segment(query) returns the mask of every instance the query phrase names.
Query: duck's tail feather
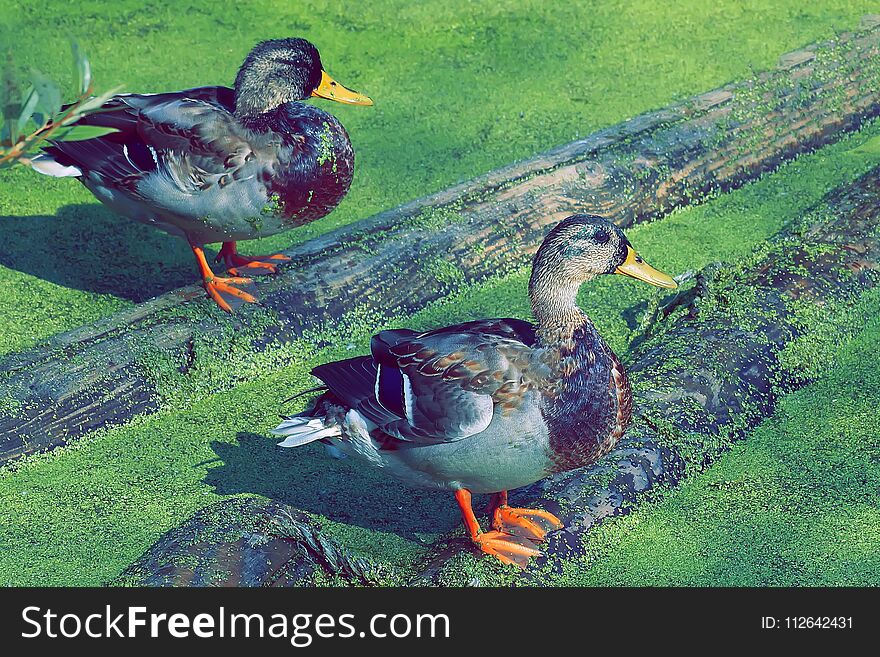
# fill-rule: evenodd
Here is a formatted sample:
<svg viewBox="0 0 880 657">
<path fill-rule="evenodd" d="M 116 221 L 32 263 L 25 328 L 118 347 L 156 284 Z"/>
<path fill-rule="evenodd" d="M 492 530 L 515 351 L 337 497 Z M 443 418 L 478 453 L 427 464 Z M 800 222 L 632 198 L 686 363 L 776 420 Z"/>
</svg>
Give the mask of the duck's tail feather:
<svg viewBox="0 0 880 657">
<path fill-rule="evenodd" d="M 341 428 L 336 424 L 327 425 L 323 418 L 296 416 L 285 420 L 277 427 L 270 432 L 274 435 L 286 437 L 278 445 L 284 447 L 296 447 L 320 440 L 341 435 Z"/>
<path fill-rule="evenodd" d="M 313 392 L 324 391 L 328 390 L 328 387 L 325 385 L 320 385 L 300 392 L 293 395 L 282 401 L 281 404 L 285 404 L 304 395 L 309 394 Z"/>
<path fill-rule="evenodd" d="M 48 154 L 42 153 L 30 159 L 30 166 L 36 171 L 45 175 L 56 177 L 77 177 L 82 175 L 82 171 L 78 167 L 70 165 L 64 165 L 58 162 Z"/>
</svg>

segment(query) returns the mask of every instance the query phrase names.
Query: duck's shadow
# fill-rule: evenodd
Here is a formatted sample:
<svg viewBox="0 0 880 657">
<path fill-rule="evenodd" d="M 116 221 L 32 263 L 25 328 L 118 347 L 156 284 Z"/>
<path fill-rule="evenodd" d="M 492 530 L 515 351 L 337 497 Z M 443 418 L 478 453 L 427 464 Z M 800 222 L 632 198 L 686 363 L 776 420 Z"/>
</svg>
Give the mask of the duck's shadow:
<svg viewBox="0 0 880 657">
<path fill-rule="evenodd" d="M 197 272 L 191 251 L 185 241 L 143 224 L 117 216 L 100 204 L 84 203 L 64 206 L 54 215 L 18 216 L 0 216 L 0 265 L 70 288 L 115 296 L 136 302 L 140 302 L 173 289 L 196 282 Z"/>
<path fill-rule="evenodd" d="M 416 543 L 428 545 L 438 536 L 460 525 L 460 516 L 451 493 L 410 488 L 352 458 L 342 459 L 331 458 L 320 443 L 294 449 L 279 448 L 271 437 L 240 431 L 236 443 L 213 441 L 211 447 L 223 463 L 208 470 L 204 481 L 222 495 L 256 493 L 285 503 L 305 511 L 322 515 L 334 521 L 384 532 L 391 532 Z"/>
</svg>

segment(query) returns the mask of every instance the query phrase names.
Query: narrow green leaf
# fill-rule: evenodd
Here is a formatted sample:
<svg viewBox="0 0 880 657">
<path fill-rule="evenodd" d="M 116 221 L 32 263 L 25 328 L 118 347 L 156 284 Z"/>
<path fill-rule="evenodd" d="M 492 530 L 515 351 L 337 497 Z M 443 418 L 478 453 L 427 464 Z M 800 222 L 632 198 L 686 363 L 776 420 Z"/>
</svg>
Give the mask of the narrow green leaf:
<svg viewBox="0 0 880 657">
<path fill-rule="evenodd" d="M 51 138 L 60 141 L 78 141 L 90 139 L 119 131 L 115 128 L 111 128 L 99 126 L 76 125 L 71 127 L 61 129 L 54 133 Z"/>
<path fill-rule="evenodd" d="M 31 86 L 28 91 L 25 97 L 20 114 L 17 121 L 18 128 L 21 132 L 34 113 L 39 100 L 39 95 L 35 87 Z M 42 127 L 42 123 L 38 123 L 38 127 Z"/>
<path fill-rule="evenodd" d="M 88 99 L 76 106 L 75 111 L 76 114 L 81 115 L 87 114 L 97 110 L 111 98 L 124 88 L 122 86 L 118 86 L 102 94 Z"/>
<path fill-rule="evenodd" d="M 50 79 L 34 69 L 32 72 L 32 77 L 33 83 L 39 95 L 39 99 L 37 107 L 45 114 L 49 116 L 54 116 L 60 110 L 61 104 L 61 93 L 57 85 Z"/>
<path fill-rule="evenodd" d="M 18 139 L 19 132 L 16 121 L 4 121 L 0 127 L 0 144 L 10 147 L 16 143 Z"/>
<path fill-rule="evenodd" d="M 2 85 L 0 85 L 0 99 L 2 99 L 2 113 L 4 124 L 3 142 L 12 144 L 18 139 L 18 119 L 21 109 L 21 96 L 16 77 L 16 72 L 12 52 L 8 50 L 2 73 Z"/>
<path fill-rule="evenodd" d="M 7 147 L 11 147 L 13 144 L 11 137 L 10 127 L 11 123 L 6 121 L 0 128 L 0 145 Z"/>
<path fill-rule="evenodd" d="M 79 46 L 76 41 L 71 41 L 71 47 L 75 65 L 80 93 L 84 94 L 88 92 L 91 82 L 91 71 L 89 62 L 83 51 Z"/>
</svg>

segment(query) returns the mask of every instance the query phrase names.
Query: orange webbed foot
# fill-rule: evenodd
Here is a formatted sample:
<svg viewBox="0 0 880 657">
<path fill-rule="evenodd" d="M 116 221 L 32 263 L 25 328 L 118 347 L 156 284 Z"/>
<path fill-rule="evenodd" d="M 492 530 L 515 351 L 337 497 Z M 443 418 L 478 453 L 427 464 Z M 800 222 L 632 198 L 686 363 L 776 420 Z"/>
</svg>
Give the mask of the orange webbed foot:
<svg viewBox="0 0 880 657">
<path fill-rule="evenodd" d="M 522 569 L 526 568 L 529 558 L 542 555 L 540 551 L 530 539 L 520 536 L 512 535 L 498 530 L 478 534 L 471 539 L 484 553 L 495 556 L 503 563 L 516 566 Z"/>
<path fill-rule="evenodd" d="M 253 282 L 250 278 L 238 277 L 219 277 L 215 275 L 208 264 L 203 248 L 196 244 L 190 244 L 196 258 L 203 281 L 203 286 L 209 295 L 222 310 L 230 313 L 244 303 L 257 303 L 257 298 L 252 294 L 235 286 L 253 286 Z"/>
<path fill-rule="evenodd" d="M 511 532 L 498 530 L 483 533 L 473 511 L 471 494 L 468 489 L 462 488 L 455 491 L 455 497 L 461 511 L 463 520 L 472 541 L 485 553 L 493 555 L 503 563 L 517 566 L 523 569 L 527 566 L 529 558 L 542 555 L 535 544 L 534 537 L 527 535 L 515 535 Z M 506 491 L 496 495 L 493 503 L 497 503 L 496 512 L 502 509 L 509 509 L 513 511 L 527 511 L 529 510 L 511 509 L 506 504 L 507 496 Z M 546 514 L 554 519 L 560 527 L 561 523 L 551 514 Z"/>
<path fill-rule="evenodd" d="M 243 256 L 237 253 L 236 242 L 225 242 L 215 258 L 217 262 L 222 260 L 226 264 L 228 273 L 238 277 L 240 269 L 247 270 L 247 274 L 277 274 L 277 265 L 291 260 L 288 256 L 281 254 L 276 254 L 265 256 Z"/>
<path fill-rule="evenodd" d="M 544 540 L 548 532 L 554 530 L 563 528 L 563 524 L 556 516 L 544 510 L 536 509 L 515 508 L 504 505 L 496 508 L 493 515 L 493 529 L 529 539 L 536 542 L 540 542 Z"/>
<path fill-rule="evenodd" d="M 208 293 L 221 309 L 232 314 L 234 307 L 240 306 L 242 302 L 247 303 L 257 303 L 257 298 L 251 294 L 240 289 L 234 285 L 248 285 L 253 283 L 252 279 L 239 277 L 219 277 L 214 276 L 204 279 L 203 285 Z"/>
</svg>

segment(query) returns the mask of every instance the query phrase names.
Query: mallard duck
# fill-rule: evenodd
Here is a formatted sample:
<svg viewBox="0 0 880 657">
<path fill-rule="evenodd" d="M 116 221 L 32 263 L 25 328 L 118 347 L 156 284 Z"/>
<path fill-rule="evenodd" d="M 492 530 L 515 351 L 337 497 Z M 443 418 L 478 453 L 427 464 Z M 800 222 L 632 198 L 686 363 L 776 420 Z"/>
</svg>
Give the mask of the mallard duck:
<svg viewBox="0 0 880 657">
<path fill-rule="evenodd" d="M 346 130 L 334 116 L 317 107 L 297 101 L 314 96 L 356 105 L 372 105 L 371 99 L 336 82 L 323 69 L 317 47 L 301 37 L 262 41 L 249 53 L 238 72 L 233 89 L 221 86 L 200 87 L 172 93 L 119 95 L 111 98 L 98 113 L 87 116 L 78 123 L 113 128 L 118 132 L 83 141 L 55 142 L 31 163 L 36 170 L 54 176 L 76 176 L 98 199 L 120 214 L 187 239 L 196 258 L 206 291 L 222 309 L 231 312 L 233 305 L 257 300 L 238 286 L 251 283 L 242 273 L 274 273 L 278 262 L 290 259 L 283 255 L 247 257 L 237 254 L 236 241 L 272 235 L 323 217 L 335 208 L 350 188 L 354 156 Z M 206 243 L 223 242 L 216 261 L 223 260 L 233 277 L 215 277 L 202 250 Z"/>
<path fill-rule="evenodd" d="M 327 389 L 308 413 L 286 419 L 272 432 L 285 438 L 279 445 L 291 448 L 319 440 L 413 485 L 453 491 L 470 538 L 482 551 L 524 568 L 529 557 L 541 554 L 536 546 L 549 530 L 561 528 L 560 520 L 545 510 L 509 507 L 506 492 L 554 474 L 590 464 L 608 452 L 625 432 L 631 417 L 631 390 L 622 364 L 575 301 L 581 284 L 601 274 L 624 274 L 663 288 L 676 288 L 673 279 L 642 261 L 618 226 L 598 216 L 581 214 L 568 217 L 549 232 L 535 256 L 528 290 L 536 325 L 519 319 L 476 320 L 421 333 L 407 329 L 385 330 L 372 337 L 371 354 L 322 365 L 311 370 Z M 493 494 L 490 510 L 493 531 L 482 532 L 471 505 L 471 493 Z"/>
</svg>

